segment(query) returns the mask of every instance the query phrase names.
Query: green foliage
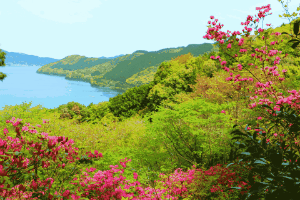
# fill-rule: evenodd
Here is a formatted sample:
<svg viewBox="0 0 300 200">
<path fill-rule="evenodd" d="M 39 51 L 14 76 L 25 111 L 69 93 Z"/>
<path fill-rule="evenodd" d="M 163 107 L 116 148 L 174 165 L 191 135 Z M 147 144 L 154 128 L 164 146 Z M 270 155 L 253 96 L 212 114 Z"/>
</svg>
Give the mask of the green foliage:
<svg viewBox="0 0 300 200">
<path fill-rule="evenodd" d="M 294 59 L 294 64 L 296 64 L 298 65 L 287 65 L 281 66 L 283 65 L 277 65 L 278 69 L 278 71 L 282 71 L 282 69 L 286 69 L 287 71 L 284 76 L 285 79 L 289 81 L 284 81 L 283 84 L 287 89 L 288 90 L 278 90 L 283 93 L 284 96 L 288 96 L 291 94 L 287 91 L 290 90 L 295 89 L 297 92 L 300 88 L 300 77 L 299 64 L 298 64 L 300 60 L 300 57 Z"/>
<path fill-rule="evenodd" d="M 283 14 L 284 17 L 287 17 L 289 20 L 290 22 L 290 17 L 295 17 L 299 14 L 294 12 L 293 11 L 292 15 L 290 15 L 287 9 L 288 9 L 288 3 L 287 5 L 283 5 L 284 1 L 280 0 L 277 1 L 280 2 L 281 2 L 283 7 L 284 8 L 286 13 Z M 300 5 L 298 8 L 297 6 L 297 11 L 299 11 L 300 9 Z M 283 17 L 280 15 L 278 16 L 281 18 Z"/>
<path fill-rule="evenodd" d="M 297 36 L 300 36 L 299 29 L 300 23 L 300 19 L 299 19 L 294 22 L 293 31 L 296 36 L 296 37 L 297 38 Z M 289 40 L 288 43 L 293 42 L 292 48 L 294 49 L 300 44 L 300 40 L 298 39 L 292 39 L 293 40 Z M 282 32 L 282 34 L 289 34 L 286 32 Z M 293 38 L 293 35 L 289 35 L 292 36 Z M 300 10 L 300 7 L 299 8 Z"/>
<path fill-rule="evenodd" d="M 71 56 L 69 56 L 59 61 L 55 62 L 55 64 L 51 65 L 50 68 L 53 69 L 55 68 L 60 69 L 66 70 L 73 71 L 80 69 L 89 68 L 93 67 L 93 66 L 105 63 L 110 61 L 113 59 L 107 59 L 89 58 L 84 57 L 86 56 L 73 55 Z"/>
<path fill-rule="evenodd" d="M 187 61 L 188 60 L 192 57 L 194 57 L 190 54 L 192 53 L 187 53 L 189 54 L 185 54 L 177 57 L 177 58 L 171 60 L 173 61 L 177 61 L 182 64 L 185 64 Z"/>
<path fill-rule="evenodd" d="M 3 80 L 6 76 L 7 78 L 7 75 L 1 72 L 0 73 L 0 80 Z"/>
<path fill-rule="evenodd" d="M 205 61 L 209 60 L 211 56 L 215 56 L 216 58 L 217 54 L 217 51 L 210 51 L 206 52 L 201 56 L 204 61 L 205 59 Z"/>
<path fill-rule="evenodd" d="M 216 59 L 212 60 L 209 58 L 212 56 L 217 57 L 219 55 L 219 51 L 215 49 L 219 49 L 215 47 L 217 46 L 215 46 L 213 50 L 214 51 L 210 51 L 203 54 L 205 55 L 202 55 L 202 60 L 207 61 L 205 62 L 211 61 L 213 62 L 216 69 L 218 71 L 222 69 L 222 67 L 219 61 L 219 60 Z M 207 75 L 209 76 L 206 76 L 211 78 L 213 77 L 213 73 L 212 75 L 208 74 Z"/>
<path fill-rule="evenodd" d="M 267 199 L 276 199 L 274 198 L 282 199 L 284 198 L 291 199 L 299 195 L 299 184 L 296 183 L 300 180 L 299 166 L 300 162 L 299 157 L 299 147 L 295 149 L 288 148 L 289 144 L 290 143 L 285 141 L 294 141 L 298 135 L 286 140 L 284 139 L 276 145 L 272 146 L 272 137 L 268 137 L 270 134 L 272 129 L 275 129 L 271 132 L 285 133 L 287 139 L 293 133 L 299 133 L 300 129 L 300 118 L 294 113 L 297 113 L 286 105 L 280 108 L 280 113 L 276 111 L 277 116 L 275 116 L 275 111 L 269 106 L 264 104 L 259 107 L 264 107 L 270 109 L 272 112 L 270 116 L 271 120 L 270 122 L 265 122 L 264 124 L 269 126 L 265 133 L 261 131 L 257 134 L 258 131 L 242 131 L 237 129 L 231 132 L 234 136 L 231 140 L 240 140 L 244 141 L 240 145 L 241 148 L 246 148 L 244 152 L 240 154 L 238 157 L 244 161 L 250 161 L 249 165 L 253 168 L 249 174 L 249 184 L 252 186 L 248 192 L 252 195 L 250 199 L 257 199 L 263 197 Z M 254 182 L 253 176 L 258 174 L 261 178 L 261 182 Z M 254 127 L 255 127 L 258 122 L 254 121 L 248 125 Z M 271 178 L 270 184 L 266 185 L 262 183 L 265 179 L 267 183 Z M 283 160 L 289 161 L 288 165 L 284 165 Z M 266 194 L 262 193 L 268 188 L 269 192 Z M 259 160 L 263 160 L 263 163 L 255 162 Z M 293 124 L 290 128 L 287 124 Z M 270 139 L 270 141 L 266 141 L 266 138 Z M 286 177 L 292 177 L 292 180 Z M 296 152 L 294 154 L 290 151 Z M 280 128 L 283 131 L 279 131 Z"/>
<path fill-rule="evenodd" d="M 123 117 L 128 118 L 135 114 L 140 110 L 146 107 L 147 103 L 149 102 L 147 98 L 149 91 L 151 87 L 148 83 L 147 85 L 143 85 L 139 87 L 135 87 L 128 90 L 124 93 L 122 95 L 118 95 L 115 97 L 109 99 L 110 104 L 108 106 L 114 116 L 118 117 L 123 116 Z"/>
<path fill-rule="evenodd" d="M 283 34 L 278 37 L 273 34 L 269 36 L 269 40 L 271 41 L 275 41 L 277 40 L 281 42 L 280 44 L 276 44 L 276 48 L 278 51 L 282 51 L 282 54 L 286 54 L 290 55 L 295 58 L 300 56 L 299 50 L 296 48 L 294 48 L 292 47 L 290 41 L 289 43 L 290 37 L 292 35 L 287 34 Z M 274 29 L 270 28 L 266 30 L 268 33 L 275 32 L 283 33 L 289 31 L 289 26 L 287 25 L 283 25 L 285 26 L 279 27 Z M 255 42 L 253 46 L 254 49 L 263 46 L 265 46 L 265 41 L 262 40 L 262 35 L 260 35 L 259 36 L 257 31 L 255 31 L 255 34 L 258 35 L 256 41 Z M 281 41 L 282 39 L 282 43 Z M 295 43 L 296 45 L 296 42 Z"/>
<path fill-rule="evenodd" d="M 199 57 L 195 58 L 187 55 L 177 58 L 172 61 L 168 62 L 163 62 L 159 67 L 154 77 L 153 83 L 154 85 L 152 89 L 151 89 L 147 98 L 149 99 L 149 104 L 146 106 L 153 111 L 157 111 L 156 107 L 160 105 L 164 101 L 174 101 L 174 95 L 181 93 L 187 93 L 194 92 L 190 85 L 196 84 L 197 75 L 200 74 L 203 76 L 207 76 L 212 77 L 212 74 L 217 70 L 215 66 L 213 66 L 211 61 L 205 61 Z"/>
<path fill-rule="evenodd" d="M 282 27 L 286 24 L 284 22 L 280 27 Z"/>
<path fill-rule="evenodd" d="M 73 102 L 69 102 L 66 104 L 60 105 L 57 109 L 60 114 L 60 119 L 66 119 L 64 118 L 72 119 L 75 117 L 79 117 L 78 122 L 82 122 L 89 116 L 89 112 L 86 108 L 85 105 L 83 105 L 79 103 L 72 101 Z"/>
<path fill-rule="evenodd" d="M 231 132 L 235 137 L 231 139 L 242 141 L 239 148 L 245 150 L 238 157 L 244 161 L 250 162 L 249 167 L 253 167 L 248 176 L 249 184 L 251 187 L 249 191 L 251 195 L 249 199 L 258 199 L 262 198 L 267 199 L 293 199 L 300 194 L 298 181 L 300 177 L 298 166 L 300 164 L 299 155 L 299 148 L 293 147 L 293 151 L 288 145 L 289 141 L 294 142 L 298 136 L 297 134 L 292 136 L 291 134 L 298 133 L 300 129 L 299 124 L 299 116 L 296 115 L 297 112 L 288 105 L 280 106 L 280 112 L 274 111 L 273 108 L 268 105 L 263 104 L 256 109 L 260 109 L 264 108 L 271 111 L 268 121 L 266 120 L 260 123 L 264 125 L 265 132 L 255 130 L 251 130 L 251 128 L 244 130 L 235 130 Z M 287 49 L 292 52 L 288 53 L 294 57 L 299 57 L 299 52 L 296 48 L 300 41 L 295 39 L 287 41 L 288 37 L 285 37 L 286 32 L 282 32 L 284 40 L 284 43 L 276 49 L 281 50 L 280 48 L 284 49 L 283 53 L 286 53 Z M 274 137 L 270 137 L 275 132 L 282 134 L 286 137 L 275 144 L 273 140 Z M 292 22 L 294 25 L 294 33 L 297 37 L 299 30 L 299 22 Z M 257 119 L 249 122 L 247 126 L 252 127 L 256 127 L 258 123 Z M 261 181 L 254 180 L 254 175 L 258 175 L 261 177 Z M 295 70 L 291 69 L 291 72 L 294 76 L 299 73 Z M 288 42 L 295 42 L 292 46 L 287 45 Z M 289 161 L 288 165 L 284 165 L 283 161 Z M 292 75 L 287 73 L 286 77 L 290 77 Z M 259 42 L 264 44 L 264 41 L 258 40 Z M 255 31 L 255 35 L 258 35 L 257 31 Z M 268 39 L 272 41 L 272 37 Z M 256 161 L 264 161 L 261 163 Z M 271 30 L 272 29 L 268 29 L 267 32 Z M 288 178 L 287 176 L 291 177 L 292 179 Z M 235 128 L 236 124 L 232 127 Z M 278 30 L 273 32 L 279 32 Z M 294 51 L 291 51 L 292 47 Z M 288 126 L 290 123 L 291 127 Z M 282 28 L 286 26 L 281 26 Z"/>
<path fill-rule="evenodd" d="M 49 110 L 45 108 L 44 108 L 40 105 L 35 106 L 37 107 L 30 108 L 32 104 L 32 102 L 26 103 L 23 102 L 22 104 L 13 106 L 7 106 L 7 105 L 1 110 L 0 111 L 0 127 L 6 127 L 6 122 L 7 120 L 11 120 L 12 118 L 13 117 L 21 119 L 26 119 L 24 118 L 31 120 L 35 118 L 38 118 L 40 122 L 42 115 L 49 112 Z M 3 130 L 2 128 L 1 132 Z"/>
<path fill-rule="evenodd" d="M 143 153 L 141 156 L 141 151 L 126 147 L 119 147 L 116 151 L 109 149 L 103 153 L 103 158 L 102 158 L 98 161 L 95 162 L 97 169 L 102 170 L 110 170 L 110 165 L 120 165 L 119 161 L 125 158 L 125 157 L 129 158 L 133 158 L 138 161 L 141 161 L 139 162 L 129 162 L 126 164 L 127 168 L 124 172 L 123 176 L 126 177 L 126 180 L 130 180 L 131 182 L 136 181 L 133 177 L 133 172 L 137 172 L 139 176 L 138 180 L 140 183 L 145 185 L 149 183 L 149 181 L 153 182 L 155 180 L 159 180 L 158 175 L 157 175 L 151 171 L 146 167 L 145 167 L 144 163 L 154 162 L 155 164 L 157 161 L 161 162 L 165 162 L 167 158 L 166 154 L 161 153 L 157 150 L 154 151 L 157 153 L 153 153 L 153 150 L 149 151 L 148 149 L 148 153 L 146 157 L 145 157 Z M 141 150 L 145 152 L 146 147 Z M 134 170 L 134 169 L 138 169 L 139 170 Z"/>
<path fill-rule="evenodd" d="M 5 58 L 6 53 L 1 51 L 1 48 L 0 50 L 0 66 L 6 66 L 5 64 L 5 60 L 6 56 Z M 0 79 L 2 82 L 4 78 L 5 79 L 6 76 L 7 78 L 7 75 L 1 72 L 0 73 Z"/>
<path fill-rule="evenodd" d="M 119 118 L 115 117 L 112 113 L 107 113 L 102 119 L 101 117 L 100 123 L 105 126 L 107 126 L 112 123 L 114 122 L 118 122 Z"/>
<path fill-rule="evenodd" d="M 102 102 L 97 105 L 96 105 L 92 103 L 87 107 L 87 109 L 89 113 L 89 117 L 82 121 L 86 121 L 91 123 L 94 124 L 98 121 L 102 119 L 105 115 L 109 113 L 110 111 L 108 106 L 109 102 Z"/>
<path fill-rule="evenodd" d="M 153 66 L 146 68 L 146 69 L 131 76 L 130 78 L 126 79 L 126 83 L 133 84 L 131 85 L 139 86 L 147 84 L 154 80 L 153 79 L 153 78 L 159 66 L 159 63 L 157 66 Z M 116 83 L 116 87 L 120 87 L 122 86 L 119 82 L 118 85 Z"/>
<path fill-rule="evenodd" d="M 158 108 L 158 112 L 151 115 L 153 121 L 153 125 L 149 126 L 147 132 L 150 134 L 146 137 L 154 137 L 157 139 L 151 142 L 163 141 L 166 148 L 170 153 L 170 154 L 178 156 L 181 163 L 180 167 L 189 167 L 193 164 L 204 164 L 208 162 L 206 156 L 214 154 L 223 154 L 225 158 L 230 150 L 229 143 L 227 143 L 231 138 L 228 132 L 234 123 L 229 121 L 230 116 L 220 114 L 222 110 L 226 110 L 236 104 L 216 105 L 201 99 L 190 100 L 179 105 L 173 105 L 171 109 L 167 109 L 161 106 Z M 214 127 L 214 132 L 210 131 L 206 127 L 208 123 L 210 127 Z M 145 119 L 149 119 L 150 115 L 146 114 Z"/>
<path fill-rule="evenodd" d="M 98 71 L 96 71 L 92 73 L 91 76 L 98 76 L 102 74 Z"/>
</svg>

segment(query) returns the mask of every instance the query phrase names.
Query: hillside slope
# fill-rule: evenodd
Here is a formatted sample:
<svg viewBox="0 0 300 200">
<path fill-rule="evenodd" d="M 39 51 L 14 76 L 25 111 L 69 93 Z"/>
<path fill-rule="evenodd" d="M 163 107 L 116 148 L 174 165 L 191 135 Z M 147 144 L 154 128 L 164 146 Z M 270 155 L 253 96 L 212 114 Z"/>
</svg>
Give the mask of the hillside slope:
<svg viewBox="0 0 300 200">
<path fill-rule="evenodd" d="M 37 70 L 37 73 L 60 75 L 64 76 L 68 79 L 88 82 L 94 85 L 124 91 L 130 88 L 140 85 L 141 83 L 146 84 L 153 80 L 154 74 L 157 70 L 158 66 L 163 62 L 165 62 L 182 55 L 186 54 L 190 52 L 193 56 L 198 56 L 213 49 L 213 45 L 208 43 L 202 44 L 191 44 L 186 47 L 168 48 L 157 51 L 150 52 L 143 50 L 139 50 L 127 55 L 121 56 L 114 59 L 109 59 L 87 58 L 83 56 L 76 55 L 68 56 L 63 59 L 43 66 Z M 146 79 L 147 81 L 142 82 L 133 80 L 145 75 L 149 72 L 151 72 Z"/>
</svg>

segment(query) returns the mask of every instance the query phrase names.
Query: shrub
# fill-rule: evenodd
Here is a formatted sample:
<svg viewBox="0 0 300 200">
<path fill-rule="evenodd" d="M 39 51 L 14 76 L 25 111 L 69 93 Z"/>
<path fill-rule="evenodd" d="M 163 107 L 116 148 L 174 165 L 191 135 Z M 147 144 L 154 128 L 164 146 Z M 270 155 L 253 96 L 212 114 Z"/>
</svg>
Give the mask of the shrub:
<svg viewBox="0 0 300 200">
<path fill-rule="evenodd" d="M 89 114 L 89 118 L 88 116 L 85 120 L 94 124 L 98 122 L 107 114 L 110 113 L 109 106 L 108 108 L 109 102 L 102 102 L 96 105 L 92 103 L 87 107 Z"/>
<path fill-rule="evenodd" d="M 139 110 L 144 109 L 147 105 L 148 101 L 147 97 L 150 89 L 150 85 L 146 84 L 138 87 L 131 88 L 121 95 L 117 95 L 116 97 L 110 98 L 109 103 L 110 103 L 108 106 L 111 112 L 114 116 L 124 118 L 128 118 L 136 114 Z"/>
<path fill-rule="evenodd" d="M 186 169 L 195 162 L 202 165 L 203 164 L 207 167 L 211 166 L 210 159 L 213 155 L 221 155 L 218 159 L 222 157 L 221 164 L 222 164 L 228 160 L 231 149 L 230 143 L 232 144 L 230 140 L 232 137 L 229 133 L 233 124 L 233 122 L 229 119 L 232 118 L 232 113 L 226 113 L 229 115 L 220 115 L 221 111 L 234 107 L 236 103 L 215 104 L 200 98 L 196 98 L 185 102 L 179 105 L 172 104 L 173 109 L 167 109 L 163 106 L 159 106 L 159 112 L 149 115 L 144 116 L 146 120 L 150 116 L 153 118 L 154 124 L 150 126 L 147 125 L 147 137 L 158 139 L 155 141 L 149 141 L 149 143 L 154 142 L 157 144 L 157 141 L 163 142 L 170 153 L 171 156 L 179 157 L 178 162 L 182 169 Z"/>
<path fill-rule="evenodd" d="M 100 121 L 101 124 L 105 126 L 110 125 L 108 124 L 114 123 L 119 121 L 120 120 L 111 113 L 107 113 Z"/>
<path fill-rule="evenodd" d="M 89 115 L 89 113 L 86 107 L 83 105 L 79 103 L 72 101 L 73 102 L 68 102 L 68 104 L 64 104 L 59 106 L 57 109 L 60 114 L 60 118 L 58 119 L 64 119 L 69 118 L 67 119 L 72 119 L 75 117 L 79 117 L 78 122 L 83 122 Z"/>
</svg>

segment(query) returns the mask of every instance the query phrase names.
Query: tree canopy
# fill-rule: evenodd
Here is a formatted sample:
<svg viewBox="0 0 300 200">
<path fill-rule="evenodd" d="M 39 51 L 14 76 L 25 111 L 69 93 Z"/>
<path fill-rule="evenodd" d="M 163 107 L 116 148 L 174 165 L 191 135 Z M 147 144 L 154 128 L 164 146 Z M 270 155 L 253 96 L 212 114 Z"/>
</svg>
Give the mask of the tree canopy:
<svg viewBox="0 0 300 200">
<path fill-rule="evenodd" d="M 1 48 L 0 50 L 0 66 L 6 66 L 5 63 L 5 57 L 6 53 L 1 51 Z M 7 75 L 1 72 L 0 73 L 0 80 L 3 81 L 3 80 L 6 76 Z"/>
</svg>

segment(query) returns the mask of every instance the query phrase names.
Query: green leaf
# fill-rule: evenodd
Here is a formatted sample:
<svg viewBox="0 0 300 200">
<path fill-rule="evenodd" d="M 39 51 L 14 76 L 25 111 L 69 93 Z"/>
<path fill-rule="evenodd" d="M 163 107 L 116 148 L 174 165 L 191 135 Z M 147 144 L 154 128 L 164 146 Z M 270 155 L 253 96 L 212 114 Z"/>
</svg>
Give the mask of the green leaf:
<svg viewBox="0 0 300 200">
<path fill-rule="evenodd" d="M 299 35 L 300 35 L 300 34 L 297 33 L 299 33 L 299 26 L 300 22 L 295 22 L 294 25 L 294 33 L 296 36 L 296 38 L 298 34 Z"/>
<path fill-rule="evenodd" d="M 295 42 L 292 46 L 293 50 L 294 49 L 299 45 L 300 41 L 299 39 L 299 42 Z"/>
</svg>

